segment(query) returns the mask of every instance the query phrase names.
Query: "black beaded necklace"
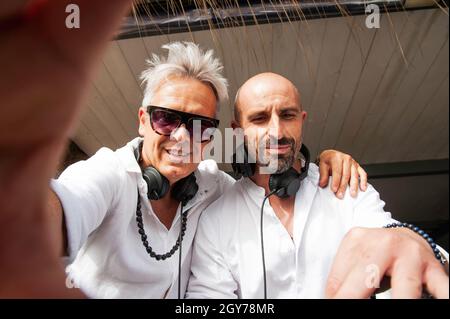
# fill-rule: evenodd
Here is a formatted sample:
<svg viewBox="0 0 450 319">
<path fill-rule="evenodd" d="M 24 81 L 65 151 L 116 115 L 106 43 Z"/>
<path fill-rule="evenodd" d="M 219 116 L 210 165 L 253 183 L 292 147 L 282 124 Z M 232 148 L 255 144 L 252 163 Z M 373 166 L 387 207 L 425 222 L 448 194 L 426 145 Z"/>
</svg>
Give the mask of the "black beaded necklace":
<svg viewBox="0 0 450 319">
<path fill-rule="evenodd" d="M 139 188 L 137 190 L 137 197 L 136 220 L 139 234 L 140 234 L 143 245 L 150 257 L 154 258 L 159 261 L 169 258 L 179 249 L 178 268 L 178 299 L 181 299 L 181 281 L 182 247 L 182 242 L 185 234 L 187 222 L 187 211 L 182 210 L 190 199 L 194 196 L 198 189 L 198 187 L 195 181 L 195 176 L 192 175 L 191 180 L 193 179 L 194 187 L 187 189 L 191 192 L 186 192 L 180 191 L 178 194 L 178 189 L 176 189 L 174 198 L 177 199 L 181 202 L 180 215 L 180 232 L 177 241 L 170 251 L 164 254 L 156 254 L 148 243 L 148 238 L 145 232 L 143 222 L 143 218 L 141 210 L 141 203 L 140 199 Z M 141 165 L 142 161 L 140 155 L 144 144 L 141 142 L 138 149 L 137 154 L 135 154 L 137 162 Z"/>
<path fill-rule="evenodd" d="M 142 212 L 141 211 L 141 205 L 139 191 L 138 192 L 138 197 L 136 213 L 136 220 L 139 234 L 141 235 L 141 239 L 144 246 L 146 250 L 150 257 L 154 258 L 159 261 L 160 260 L 164 260 L 171 257 L 179 248 L 185 234 L 187 222 L 187 212 L 183 212 L 183 205 L 181 205 L 181 210 L 180 214 L 181 220 L 181 227 L 179 235 L 177 240 L 175 244 L 170 251 L 164 254 L 158 254 L 154 252 L 152 248 L 149 244 L 147 239 L 148 239 L 144 229 Z"/>
</svg>

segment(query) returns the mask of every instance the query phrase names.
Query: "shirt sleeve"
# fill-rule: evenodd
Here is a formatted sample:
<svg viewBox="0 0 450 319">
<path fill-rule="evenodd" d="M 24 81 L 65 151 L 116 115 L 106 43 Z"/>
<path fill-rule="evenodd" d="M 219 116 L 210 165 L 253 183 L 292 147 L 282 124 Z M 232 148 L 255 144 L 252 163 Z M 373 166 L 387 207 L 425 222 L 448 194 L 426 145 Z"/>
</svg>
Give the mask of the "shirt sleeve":
<svg viewBox="0 0 450 319">
<path fill-rule="evenodd" d="M 354 213 L 352 223 L 352 227 L 366 227 L 371 228 L 382 227 L 390 223 L 397 222 L 392 217 L 390 212 L 387 212 L 384 210 L 385 202 L 381 200 L 378 192 L 369 183 L 367 190 L 364 192 L 359 192 L 354 204 Z"/>
<path fill-rule="evenodd" d="M 87 160 L 78 162 L 70 166 L 62 173 L 58 179 L 52 179 L 50 182 L 50 187 L 57 195 L 62 205 L 67 232 L 68 252 L 69 262 L 73 261 L 79 250 L 86 241 L 88 236 L 99 226 L 114 203 L 120 182 L 118 178 L 121 170 L 118 169 L 118 162 L 113 151 L 106 148 L 102 148 L 93 156 Z"/>
<path fill-rule="evenodd" d="M 234 279 L 228 267 L 224 256 L 220 247 L 220 240 L 219 225 L 218 221 L 211 218 L 208 213 L 209 208 L 205 210 L 200 218 L 196 235 L 194 239 L 192 260 L 191 267 L 191 274 L 189 280 L 186 298 L 195 299 L 206 299 L 210 298 L 219 299 L 228 299 L 237 298 L 237 283 Z"/>
</svg>

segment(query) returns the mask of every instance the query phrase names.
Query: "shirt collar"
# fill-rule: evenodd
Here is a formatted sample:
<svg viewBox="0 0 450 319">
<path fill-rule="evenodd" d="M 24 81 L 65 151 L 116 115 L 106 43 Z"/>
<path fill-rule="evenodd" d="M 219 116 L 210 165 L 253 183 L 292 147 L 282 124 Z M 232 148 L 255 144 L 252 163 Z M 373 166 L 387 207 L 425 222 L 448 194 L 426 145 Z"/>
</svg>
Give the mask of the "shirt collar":
<svg viewBox="0 0 450 319">
<path fill-rule="evenodd" d="M 295 211 L 294 220 L 294 240 L 297 247 L 299 247 L 311 209 L 318 188 L 319 176 L 319 172 L 317 166 L 314 164 L 310 164 L 307 177 L 302 182 L 300 187 L 295 196 L 294 213 Z M 260 207 L 265 196 L 265 191 L 263 187 L 257 185 L 249 178 L 243 178 L 240 181 L 243 191 L 249 196 L 245 196 L 247 199 L 253 201 L 254 204 Z M 264 205 L 271 205 L 268 201 Z"/>
<path fill-rule="evenodd" d="M 135 150 L 139 148 L 139 143 L 144 140 L 143 139 L 142 137 L 138 137 L 128 142 L 125 147 L 122 148 L 117 151 L 124 165 L 127 172 L 140 174 L 141 173 L 141 169 L 139 165 L 135 156 Z"/>
<path fill-rule="evenodd" d="M 265 192 L 264 188 L 256 184 L 249 178 L 242 178 L 242 187 L 254 201 L 260 205 L 265 196 Z M 296 201 L 298 195 L 303 192 L 305 188 L 305 183 L 309 186 L 317 187 L 319 178 L 317 167 L 315 164 L 310 164 L 307 177 L 302 181 L 301 186 L 296 195 Z M 302 166 L 305 164 L 302 158 Z"/>
<path fill-rule="evenodd" d="M 245 191 L 252 200 L 260 205 L 265 196 L 265 189 L 262 187 L 254 183 L 254 181 L 247 177 L 243 177 L 241 181 L 243 190 Z"/>
</svg>

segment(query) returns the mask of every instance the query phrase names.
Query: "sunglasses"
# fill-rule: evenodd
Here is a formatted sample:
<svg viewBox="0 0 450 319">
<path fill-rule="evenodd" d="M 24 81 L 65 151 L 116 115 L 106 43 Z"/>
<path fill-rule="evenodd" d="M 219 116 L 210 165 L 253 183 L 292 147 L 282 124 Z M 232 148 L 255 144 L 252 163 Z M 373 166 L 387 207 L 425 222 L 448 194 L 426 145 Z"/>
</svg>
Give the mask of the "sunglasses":
<svg viewBox="0 0 450 319">
<path fill-rule="evenodd" d="M 219 120 L 190 113 L 179 111 L 158 106 L 151 105 L 147 107 L 147 111 L 150 116 L 151 127 L 157 134 L 165 136 L 170 136 L 172 132 L 184 124 L 192 139 L 194 136 L 194 125 L 200 133 L 201 143 L 213 140 L 213 133 L 219 124 Z M 208 132 L 204 137 L 204 132 L 208 130 Z"/>
</svg>

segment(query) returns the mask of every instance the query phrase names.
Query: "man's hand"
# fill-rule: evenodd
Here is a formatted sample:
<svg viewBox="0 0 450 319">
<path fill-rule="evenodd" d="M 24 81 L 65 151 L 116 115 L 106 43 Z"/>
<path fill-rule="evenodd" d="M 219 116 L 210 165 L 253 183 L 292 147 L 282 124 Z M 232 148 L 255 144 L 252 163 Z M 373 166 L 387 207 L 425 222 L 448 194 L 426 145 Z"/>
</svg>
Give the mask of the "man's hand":
<svg viewBox="0 0 450 319">
<path fill-rule="evenodd" d="M 319 165 L 320 179 L 319 184 L 322 188 L 328 186 L 330 174 L 332 177 L 332 183 L 331 188 L 338 198 L 343 199 L 346 188 L 350 183 L 350 193 L 352 197 L 356 197 L 358 190 L 358 185 L 363 192 L 367 189 L 367 175 L 363 168 L 349 155 L 335 150 L 324 150 L 319 157 Z"/>
<path fill-rule="evenodd" d="M 53 248 L 46 211 L 46 203 L 49 179 L 53 176 L 68 136 L 74 128 L 96 63 L 129 7 L 131 0 L 110 0 L 106 2 L 98 0 L 10 0 L 0 5 L 0 96 L 2 103 L 0 110 L 0 283 L 0 297 L 40 297 L 79 296 L 66 290 L 64 286 L 65 277 L 62 266 L 59 262 L 59 252 Z M 65 10 L 70 3 L 78 5 L 80 12 L 80 28 L 67 28 L 66 19 L 69 14 Z"/>
<path fill-rule="evenodd" d="M 449 298 L 449 278 L 440 262 L 436 259 L 430 246 L 421 236 L 406 228 L 382 229 L 354 228 L 346 235 L 341 244 L 329 275 L 325 294 L 329 298 L 368 298 L 378 287 L 383 276 L 390 277 L 393 298 L 421 298 L 423 286 L 432 295 L 437 298 Z"/>
</svg>

